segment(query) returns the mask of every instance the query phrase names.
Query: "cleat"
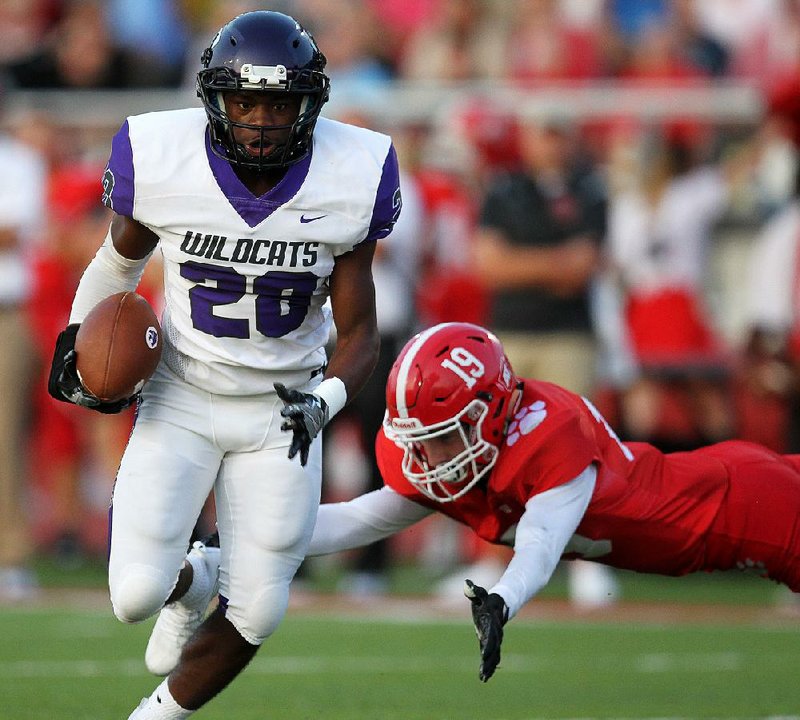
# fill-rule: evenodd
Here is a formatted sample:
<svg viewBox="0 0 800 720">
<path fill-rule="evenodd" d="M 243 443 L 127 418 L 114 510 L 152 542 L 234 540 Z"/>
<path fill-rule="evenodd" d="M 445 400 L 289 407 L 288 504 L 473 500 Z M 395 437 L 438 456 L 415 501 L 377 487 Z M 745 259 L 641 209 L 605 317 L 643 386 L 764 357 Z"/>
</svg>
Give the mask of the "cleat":
<svg viewBox="0 0 800 720">
<path fill-rule="evenodd" d="M 219 574 L 220 552 L 219 547 L 210 547 L 197 540 L 186 557 L 195 570 L 192 584 L 184 597 L 163 607 L 153 628 L 145 653 L 145 663 L 148 670 L 155 675 L 166 676 L 175 668 L 179 661 L 183 648 L 204 620 L 209 603 L 217 595 L 219 587 Z"/>
<path fill-rule="evenodd" d="M 143 698 L 135 710 L 129 715 L 128 720 L 137 720 L 137 718 L 143 717 L 144 710 L 148 702 L 148 698 Z"/>
</svg>

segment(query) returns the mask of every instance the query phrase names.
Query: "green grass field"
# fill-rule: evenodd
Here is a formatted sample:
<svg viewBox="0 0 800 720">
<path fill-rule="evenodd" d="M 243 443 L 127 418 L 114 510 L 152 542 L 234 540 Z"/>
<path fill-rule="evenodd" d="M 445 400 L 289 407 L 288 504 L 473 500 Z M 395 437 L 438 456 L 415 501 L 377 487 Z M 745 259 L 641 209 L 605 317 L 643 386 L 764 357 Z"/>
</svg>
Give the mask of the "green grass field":
<svg viewBox="0 0 800 720">
<path fill-rule="evenodd" d="M 441 619 L 420 619 L 411 605 L 394 612 L 378 599 L 359 613 L 324 615 L 324 603 L 293 611 L 236 683 L 195 716 L 209 720 L 364 720 L 531 720 L 543 718 L 800 718 L 800 620 L 726 623 L 724 614 L 705 622 L 627 620 L 618 610 L 611 619 L 600 613 L 589 619 L 516 618 L 507 628 L 502 667 L 487 685 L 477 680 L 477 645 L 466 610 Z M 124 626 L 113 619 L 109 609 L 73 609 L 45 607 L 0 607 L 0 720 L 124 720 L 143 695 L 150 693 L 157 683 L 144 669 L 142 655 L 151 624 Z M 627 577 L 626 596 L 639 592 L 645 605 L 649 596 L 683 592 L 683 602 L 718 600 L 720 609 L 749 604 L 767 608 L 775 593 L 774 585 L 737 578 L 640 581 Z"/>
</svg>

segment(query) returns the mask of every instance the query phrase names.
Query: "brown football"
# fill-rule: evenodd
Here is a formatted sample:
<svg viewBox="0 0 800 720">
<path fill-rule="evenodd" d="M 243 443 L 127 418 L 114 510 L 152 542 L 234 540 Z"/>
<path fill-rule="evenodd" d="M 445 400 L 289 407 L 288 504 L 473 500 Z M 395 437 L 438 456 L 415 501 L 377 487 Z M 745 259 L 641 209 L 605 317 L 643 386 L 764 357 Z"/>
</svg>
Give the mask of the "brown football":
<svg viewBox="0 0 800 720">
<path fill-rule="evenodd" d="M 161 327 L 153 310 L 147 301 L 135 292 L 121 292 L 104 299 L 93 308 L 80 325 L 75 341 L 76 367 L 81 381 L 86 389 L 101 400 L 112 402 L 127 398 L 138 392 L 155 371 L 162 353 Z"/>
</svg>

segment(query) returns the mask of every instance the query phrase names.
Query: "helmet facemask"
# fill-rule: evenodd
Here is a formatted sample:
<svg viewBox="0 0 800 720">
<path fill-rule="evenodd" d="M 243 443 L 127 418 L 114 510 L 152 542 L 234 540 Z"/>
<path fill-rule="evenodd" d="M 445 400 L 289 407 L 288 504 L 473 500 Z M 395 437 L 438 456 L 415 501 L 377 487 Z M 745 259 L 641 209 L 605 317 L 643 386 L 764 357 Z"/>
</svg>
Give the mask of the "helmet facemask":
<svg viewBox="0 0 800 720">
<path fill-rule="evenodd" d="M 328 79 L 323 74 L 305 70 L 297 73 L 297 77 L 290 80 L 286 77 L 291 74 L 284 66 L 255 66 L 243 65 L 240 77 L 226 68 L 217 68 L 200 71 L 198 75 L 198 93 L 204 103 L 209 120 L 212 138 L 211 148 L 214 153 L 233 164 L 261 171 L 271 168 L 286 167 L 304 159 L 310 146 L 312 132 L 328 93 Z M 265 126 L 248 124 L 232 120 L 225 110 L 224 93 L 247 92 L 282 93 L 302 97 L 297 118 L 290 124 Z M 271 144 L 271 134 L 289 130 L 285 141 L 266 154 L 252 155 L 236 140 L 235 133 L 236 128 L 259 133 L 261 146 Z"/>
<path fill-rule="evenodd" d="M 384 427 L 387 435 L 405 450 L 401 468 L 407 480 L 425 496 L 438 502 L 451 502 L 461 497 L 476 485 L 493 468 L 499 453 L 498 447 L 483 438 L 483 424 L 489 412 L 488 404 L 479 399 L 475 399 L 456 415 L 442 422 L 424 426 L 418 418 L 391 419 L 387 416 Z M 449 435 L 459 436 L 463 449 L 451 458 L 434 466 L 429 463 L 423 442 Z"/>
</svg>

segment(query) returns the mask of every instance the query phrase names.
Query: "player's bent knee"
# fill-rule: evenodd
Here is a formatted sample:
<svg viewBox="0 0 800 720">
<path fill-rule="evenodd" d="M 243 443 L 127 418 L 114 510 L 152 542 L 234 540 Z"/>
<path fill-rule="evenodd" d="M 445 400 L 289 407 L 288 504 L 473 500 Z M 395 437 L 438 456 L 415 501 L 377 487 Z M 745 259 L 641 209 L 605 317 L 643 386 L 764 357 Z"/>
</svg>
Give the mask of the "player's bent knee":
<svg viewBox="0 0 800 720">
<path fill-rule="evenodd" d="M 150 617 L 160 610 L 171 592 L 175 584 L 175 577 L 171 578 L 155 568 L 145 565 L 134 565 L 126 568 L 115 581 L 110 582 L 110 593 L 113 610 L 116 617 L 121 621 L 127 623 L 138 623 Z"/>
<path fill-rule="evenodd" d="M 309 523 L 294 523 L 286 522 L 281 524 L 279 533 L 272 527 L 266 526 L 254 532 L 251 539 L 255 547 L 266 553 L 295 561 L 299 565 L 303 558 L 313 530 L 313 521 Z"/>
<path fill-rule="evenodd" d="M 246 603 L 238 605 L 229 603 L 226 613 L 226 617 L 247 642 L 254 645 L 260 645 L 276 630 L 286 613 L 289 597 L 289 589 L 288 584 L 280 587 L 273 586 L 257 594 Z"/>
</svg>

